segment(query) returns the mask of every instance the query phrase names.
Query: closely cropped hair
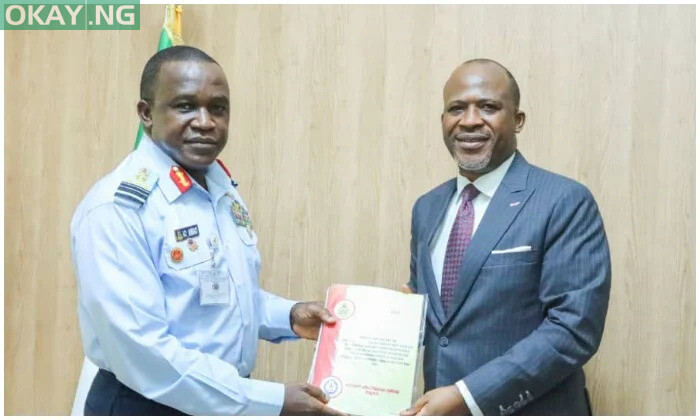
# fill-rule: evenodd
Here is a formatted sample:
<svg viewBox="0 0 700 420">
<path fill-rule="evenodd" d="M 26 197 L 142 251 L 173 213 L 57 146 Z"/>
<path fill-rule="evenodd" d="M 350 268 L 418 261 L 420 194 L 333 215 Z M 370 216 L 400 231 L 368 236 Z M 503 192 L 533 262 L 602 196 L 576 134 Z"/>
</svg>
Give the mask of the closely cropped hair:
<svg viewBox="0 0 700 420">
<path fill-rule="evenodd" d="M 520 92 L 519 87 L 515 79 L 511 73 L 506 67 L 499 63 L 493 60 L 484 58 L 478 58 L 476 59 L 472 59 L 465 62 L 462 64 L 464 65 L 472 63 L 483 63 L 492 64 L 497 66 L 506 72 L 507 76 L 511 83 L 511 93 L 513 97 L 516 110 L 519 109 L 520 97 Z"/>
<path fill-rule="evenodd" d="M 140 85 L 140 98 L 145 101 L 152 102 L 154 94 L 154 87 L 157 81 L 158 74 L 163 63 L 170 62 L 184 61 L 207 62 L 218 64 L 214 59 L 200 49 L 189 46 L 174 46 L 160 51 L 153 55 L 146 64 L 142 73 Z"/>
</svg>

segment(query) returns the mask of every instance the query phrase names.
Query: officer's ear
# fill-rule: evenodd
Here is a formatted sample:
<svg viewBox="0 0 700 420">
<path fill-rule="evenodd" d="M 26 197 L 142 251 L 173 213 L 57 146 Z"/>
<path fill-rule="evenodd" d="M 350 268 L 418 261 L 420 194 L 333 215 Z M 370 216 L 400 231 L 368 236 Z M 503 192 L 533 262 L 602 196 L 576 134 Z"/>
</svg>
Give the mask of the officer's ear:
<svg viewBox="0 0 700 420">
<path fill-rule="evenodd" d="M 137 105 L 137 111 L 138 115 L 147 134 L 151 135 L 151 128 L 153 124 L 151 105 L 147 100 L 141 99 Z"/>
<path fill-rule="evenodd" d="M 514 128 L 515 133 L 520 133 L 525 123 L 526 115 L 522 110 L 517 110 L 515 116 L 515 130 Z"/>
</svg>

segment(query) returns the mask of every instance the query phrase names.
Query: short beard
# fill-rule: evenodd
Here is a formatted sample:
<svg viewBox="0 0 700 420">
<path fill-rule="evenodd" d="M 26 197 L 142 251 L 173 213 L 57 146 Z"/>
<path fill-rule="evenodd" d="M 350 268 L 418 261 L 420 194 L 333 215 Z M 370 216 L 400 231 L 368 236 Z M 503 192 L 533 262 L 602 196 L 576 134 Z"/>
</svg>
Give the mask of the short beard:
<svg viewBox="0 0 700 420">
<path fill-rule="evenodd" d="M 479 173 L 488 167 L 492 157 L 493 152 L 491 150 L 488 154 L 481 159 L 477 161 L 471 159 L 467 160 L 459 160 L 455 154 L 454 158 L 458 165 L 460 169 L 468 172 L 472 172 Z"/>
</svg>

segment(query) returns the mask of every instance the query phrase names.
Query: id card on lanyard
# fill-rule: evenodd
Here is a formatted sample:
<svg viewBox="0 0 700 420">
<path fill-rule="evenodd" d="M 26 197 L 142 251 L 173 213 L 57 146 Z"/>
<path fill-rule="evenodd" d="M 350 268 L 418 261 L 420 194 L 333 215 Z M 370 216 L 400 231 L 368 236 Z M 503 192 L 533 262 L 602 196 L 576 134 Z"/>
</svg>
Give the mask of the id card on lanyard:
<svg viewBox="0 0 700 420">
<path fill-rule="evenodd" d="M 225 270 L 211 269 L 207 270 L 200 270 L 196 272 L 200 283 L 200 306 L 226 306 L 230 304 L 230 280 Z"/>
</svg>

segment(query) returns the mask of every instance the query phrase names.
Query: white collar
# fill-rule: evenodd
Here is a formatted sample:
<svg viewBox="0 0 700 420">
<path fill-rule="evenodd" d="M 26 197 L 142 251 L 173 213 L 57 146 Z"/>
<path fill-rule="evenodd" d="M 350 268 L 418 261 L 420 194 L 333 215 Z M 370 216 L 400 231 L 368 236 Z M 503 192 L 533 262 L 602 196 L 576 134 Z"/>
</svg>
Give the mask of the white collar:
<svg viewBox="0 0 700 420">
<path fill-rule="evenodd" d="M 515 151 L 511 156 L 495 169 L 478 177 L 473 183 L 480 193 L 486 195 L 489 199 L 492 198 L 503 179 L 506 173 L 513 161 L 515 156 Z M 461 194 L 462 189 L 472 182 L 467 178 L 458 173 L 457 180 L 457 189 L 458 195 Z"/>
</svg>

